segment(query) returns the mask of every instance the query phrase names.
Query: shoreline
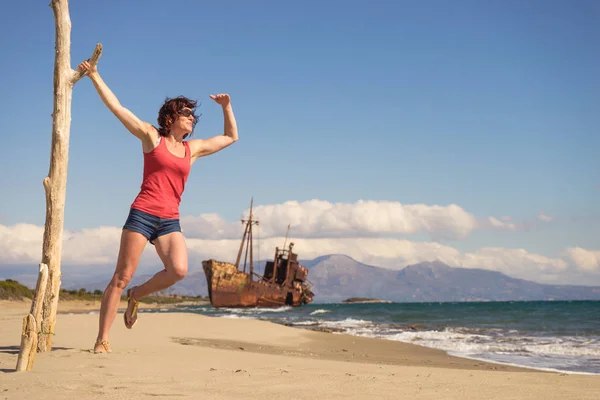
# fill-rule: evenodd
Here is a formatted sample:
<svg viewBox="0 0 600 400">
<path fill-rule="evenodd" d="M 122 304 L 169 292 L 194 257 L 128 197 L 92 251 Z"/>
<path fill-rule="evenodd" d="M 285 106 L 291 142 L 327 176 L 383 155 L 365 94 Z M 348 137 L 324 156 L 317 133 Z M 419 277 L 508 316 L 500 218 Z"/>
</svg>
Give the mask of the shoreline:
<svg viewBox="0 0 600 400">
<path fill-rule="evenodd" d="M 503 367 L 520 369 L 545 373 L 554 373 L 571 375 L 600 376 L 600 373 L 562 370 L 550 368 L 535 367 L 526 365 L 498 361 L 475 357 L 471 357 L 450 352 L 445 350 L 425 346 L 418 344 L 392 340 L 381 337 L 369 337 L 353 335 L 341 330 L 337 330 L 330 328 L 325 328 L 321 329 L 309 326 L 297 325 L 290 325 L 274 322 L 269 322 L 271 323 L 296 329 L 302 331 L 315 332 L 332 335 L 343 336 L 351 338 L 361 338 L 389 342 L 406 344 L 410 346 L 416 346 L 424 349 L 438 351 L 443 353 L 449 357 L 454 357 L 470 361 L 494 365 Z M 99 300 L 95 302 L 80 300 L 64 300 L 59 302 L 59 308 L 57 314 L 74 315 L 80 314 L 91 315 L 98 315 L 100 304 Z M 168 310 L 172 312 L 180 306 L 201 306 L 210 305 L 210 301 L 183 301 L 178 303 L 159 304 L 157 303 L 140 303 L 139 309 L 141 312 L 148 311 L 155 314 L 157 310 Z M 21 303 L 30 304 L 29 298 L 22 301 L 6 300 L 0 300 L 0 310 L 3 303 L 12 303 L 18 307 Z M 127 301 L 121 301 L 119 307 L 118 313 L 123 313 L 127 307 Z M 175 313 L 203 315 L 184 311 L 175 311 Z M 257 317 L 250 319 L 260 321 Z"/>
<path fill-rule="evenodd" d="M 245 319 L 241 320 L 207 316 L 183 311 L 160 313 L 153 311 L 161 308 L 173 310 L 175 304 L 164 305 L 145 304 L 138 319 L 146 318 L 161 319 L 161 315 L 170 318 L 199 318 L 219 321 L 223 319 L 225 324 L 259 324 L 297 332 L 293 334 L 302 342 L 311 341 L 311 349 L 297 349 L 293 351 L 283 350 L 289 356 L 372 364 L 414 366 L 425 364 L 435 368 L 479 369 L 518 372 L 530 372 L 530 368 L 519 366 L 498 364 L 491 362 L 450 355 L 447 351 L 409 343 L 378 338 L 362 337 L 344 333 L 333 333 L 292 326 L 256 319 Z M 263 342 L 245 341 L 244 337 L 226 338 L 219 337 L 199 338 L 188 336 L 170 336 L 173 342 L 186 346 L 208 347 L 226 350 L 238 350 L 260 354 L 279 354 L 285 346 L 277 345 L 273 346 Z M 84 317 L 97 323 L 99 306 L 76 300 L 66 300 L 57 314 L 57 326 L 62 318 L 71 318 Z M 13 312 L 7 314 L 13 319 L 26 316 L 30 301 L 5 301 L 0 303 L 0 310 L 20 310 L 21 314 Z M 113 329 L 121 327 L 119 316 L 125 311 L 127 304 L 122 300 Z M 409 350 L 399 359 L 393 355 L 398 349 Z M 11 302 L 13 307 L 2 307 Z M 1 320 L 4 313 L 0 313 Z M 353 348 L 360 348 L 354 352 Z"/>
<path fill-rule="evenodd" d="M 363 338 L 375 340 L 380 340 L 388 342 L 401 343 L 426 349 L 442 352 L 448 356 L 493 365 L 539 372 L 544 373 L 554 373 L 571 375 L 600 376 L 600 373 L 562 370 L 550 368 L 535 367 L 513 363 L 509 363 L 457 354 L 444 350 L 412 343 L 387 339 L 383 337 L 366 337 L 353 335 L 340 330 L 338 331 L 331 328 L 326 328 L 320 329 L 309 326 L 297 325 L 288 325 L 275 322 L 269 322 L 271 323 L 296 329 L 333 335 L 341 335 L 353 338 Z M 72 300 L 60 300 L 57 314 L 74 315 L 78 314 L 97 315 L 100 308 L 100 301 Z M 210 305 L 210 301 L 183 301 L 178 303 L 158 304 L 160 303 L 140 303 L 139 310 L 144 311 L 156 312 L 156 310 L 175 310 L 180 306 L 203 306 Z M 0 300 L 0 310 L 2 307 L 3 303 L 11 303 L 18 307 L 23 303 L 30 305 L 31 299 L 24 299 L 20 301 L 16 300 Z M 118 313 L 123 313 L 127 307 L 127 302 L 122 300 L 119 305 Z M 175 311 L 175 313 L 202 315 L 183 311 Z M 256 318 L 250 318 L 254 320 L 260 320 Z"/>
<path fill-rule="evenodd" d="M 308 323 L 288 323 L 268 318 L 261 318 L 257 315 L 255 316 L 247 316 L 242 318 L 267 321 L 288 327 L 296 328 L 302 330 L 327 333 L 334 335 L 347 335 L 353 337 L 360 337 L 408 344 L 425 348 L 441 351 L 450 356 L 475 361 L 501 366 L 525 369 L 531 371 L 546 372 L 573 375 L 600 376 L 600 371 L 587 371 L 584 369 L 561 369 L 561 365 L 551 366 L 540 366 L 533 363 L 524 363 L 505 361 L 482 357 L 451 350 L 451 349 L 430 346 L 406 340 L 394 340 L 385 335 L 361 335 L 352 333 L 346 329 L 333 327 L 329 326 L 325 327 L 316 322 Z M 408 324 L 405 329 L 416 330 L 420 330 L 418 325 Z M 198 313 L 200 315 L 207 315 L 214 316 L 210 314 Z M 156 312 L 151 309 L 150 312 Z"/>
<path fill-rule="evenodd" d="M 347 336 L 353 338 L 363 338 L 375 340 L 379 340 L 396 343 L 401 343 L 413 346 L 417 346 L 425 349 L 443 352 L 445 354 L 450 357 L 454 357 L 472 361 L 495 365 L 545 373 L 556 373 L 566 375 L 600 376 L 600 373 L 581 371 L 573 371 L 550 368 L 537 367 L 520 364 L 504 362 L 469 356 L 453 353 L 450 351 L 408 342 L 388 339 L 384 337 L 374 337 L 353 335 L 341 329 L 327 328 L 316 328 L 309 325 L 294 325 L 268 321 L 271 323 L 305 331 L 317 332 L 326 334 Z M 259 320 L 256 317 L 250 319 Z"/>
<path fill-rule="evenodd" d="M 80 300 L 59 300 L 57 314 L 67 314 L 65 313 L 82 314 L 92 311 L 100 311 L 100 301 Z M 184 301 L 176 303 L 139 303 L 138 309 L 142 310 L 163 309 L 174 309 L 178 306 L 195 306 L 210 305 L 209 301 Z M 28 312 L 33 300 L 26 298 L 19 300 L 0 300 L 0 310 L 6 310 L 10 313 L 21 311 L 24 317 Z M 118 312 L 123 312 L 127 307 L 127 301 L 121 300 L 119 304 Z"/>
</svg>

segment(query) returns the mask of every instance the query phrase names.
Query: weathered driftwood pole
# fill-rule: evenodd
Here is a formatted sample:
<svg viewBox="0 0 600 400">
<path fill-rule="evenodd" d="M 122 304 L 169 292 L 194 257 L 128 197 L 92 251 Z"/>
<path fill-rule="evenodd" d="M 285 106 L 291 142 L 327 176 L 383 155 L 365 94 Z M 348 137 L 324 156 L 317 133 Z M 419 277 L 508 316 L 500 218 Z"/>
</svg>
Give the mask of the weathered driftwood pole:
<svg viewBox="0 0 600 400">
<path fill-rule="evenodd" d="M 46 264 L 41 263 L 39 266 L 39 271 L 35 294 L 31 306 L 30 313 L 24 317 L 20 351 L 17 362 L 16 371 L 32 370 L 34 358 L 37 350 L 38 338 L 38 332 L 40 331 L 42 307 L 43 299 L 45 294 L 48 277 L 48 268 Z"/>
<path fill-rule="evenodd" d="M 47 265 L 47 283 L 43 283 L 44 279 L 37 279 L 36 296 L 33 301 L 31 313 L 25 317 L 21 347 L 19 355 L 20 364 L 24 364 L 27 346 L 36 341 L 38 351 L 51 351 L 60 289 L 62 237 L 68 163 L 68 155 L 71 115 L 72 88 L 84 75 L 70 67 L 70 44 L 71 24 L 67 0 L 52 0 L 50 4 L 54 14 L 55 29 L 54 103 L 50 165 L 49 173 L 43 182 L 46 198 L 46 217 L 42 251 L 42 264 Z M 97 44 L 90 61 L 92 65 L 97 64 L 102 52 L 101 44 Z M 32 366 L 35 351 L 30 351 L 26 365 Z M 33 304 L 41 305 L 41 309 L 34 310 Z M 32 326 L 37 328 L 32 334 L 31 330 Z"/>
</svg>

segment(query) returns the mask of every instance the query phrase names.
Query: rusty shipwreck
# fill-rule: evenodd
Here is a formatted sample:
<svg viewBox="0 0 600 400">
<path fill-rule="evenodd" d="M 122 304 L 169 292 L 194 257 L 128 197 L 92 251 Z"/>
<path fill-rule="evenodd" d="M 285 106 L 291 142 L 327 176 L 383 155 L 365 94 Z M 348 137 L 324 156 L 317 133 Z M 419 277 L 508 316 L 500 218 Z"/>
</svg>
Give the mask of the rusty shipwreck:
<svg viewBox="0 0 600 400">
<path fill-rule="evenodd" d="M 235 264 L 210 259 L 202 262 L 207 282 L 210 301 L 213 307 L 262 307 L 299 306 L 312 302 L 314 295 L 307 280 L 308 270 L 298 263 L 297 254 L 293 252 L 293 242 L 286 250 L 287 234 L 283 248 L 276 247 L 273 260 L 266 262 L 263 276 L 254 271 L 253 258 L 253 237 L 252 226 L 258 225 L 258 221 L 253 220 L 251 200 L 249 219 L 242 219 L 245 228 Z M 246 248 L 244 266 L 240 268 L 241 255 L 245 246 Z M 246 271 L 249 252 L 248 273 Z"/>
</svg>

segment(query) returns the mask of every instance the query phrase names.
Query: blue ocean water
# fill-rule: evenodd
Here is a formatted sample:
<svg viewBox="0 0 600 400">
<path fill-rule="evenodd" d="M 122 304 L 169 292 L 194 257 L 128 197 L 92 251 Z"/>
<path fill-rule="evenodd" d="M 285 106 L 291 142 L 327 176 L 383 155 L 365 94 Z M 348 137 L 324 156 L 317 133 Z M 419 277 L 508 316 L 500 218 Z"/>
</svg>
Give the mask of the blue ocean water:
<svg viewBox="0 0 600 400">
<path fill-rule="evenodd" d="M 332 330 L 334 334 L 345 334 L 406 342 L 443 350 L 452 355 L 463 357 L 540 369 L 574 373 L 600 374 L 600 301 L 556 301 L 552 302 L 473 302 L 451 303 L 365 303 L 343 304 L 311 304 L 296 308 L 291 307 L 238 309 L 218 309 L 211 306 L 183 307 L 176 310 L 226 318 L 253 318 L 303 328 Z"/>
</svg>

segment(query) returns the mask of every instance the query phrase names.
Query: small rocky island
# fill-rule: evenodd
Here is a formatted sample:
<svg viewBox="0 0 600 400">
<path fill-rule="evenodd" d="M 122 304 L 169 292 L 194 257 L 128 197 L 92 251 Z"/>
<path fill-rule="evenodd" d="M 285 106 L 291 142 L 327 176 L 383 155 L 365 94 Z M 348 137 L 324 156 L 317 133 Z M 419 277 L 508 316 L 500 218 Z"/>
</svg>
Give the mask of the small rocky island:
<svg viewBox="0 0 600 400">
<path fill-rule="evenodd" d="M 342 301 L 341 303 L 344 304 L 366 303 L 391 303 L 391 301 L 387 300 L 382 300 L 374 298 L 353 297 Z"/>
</svg>

